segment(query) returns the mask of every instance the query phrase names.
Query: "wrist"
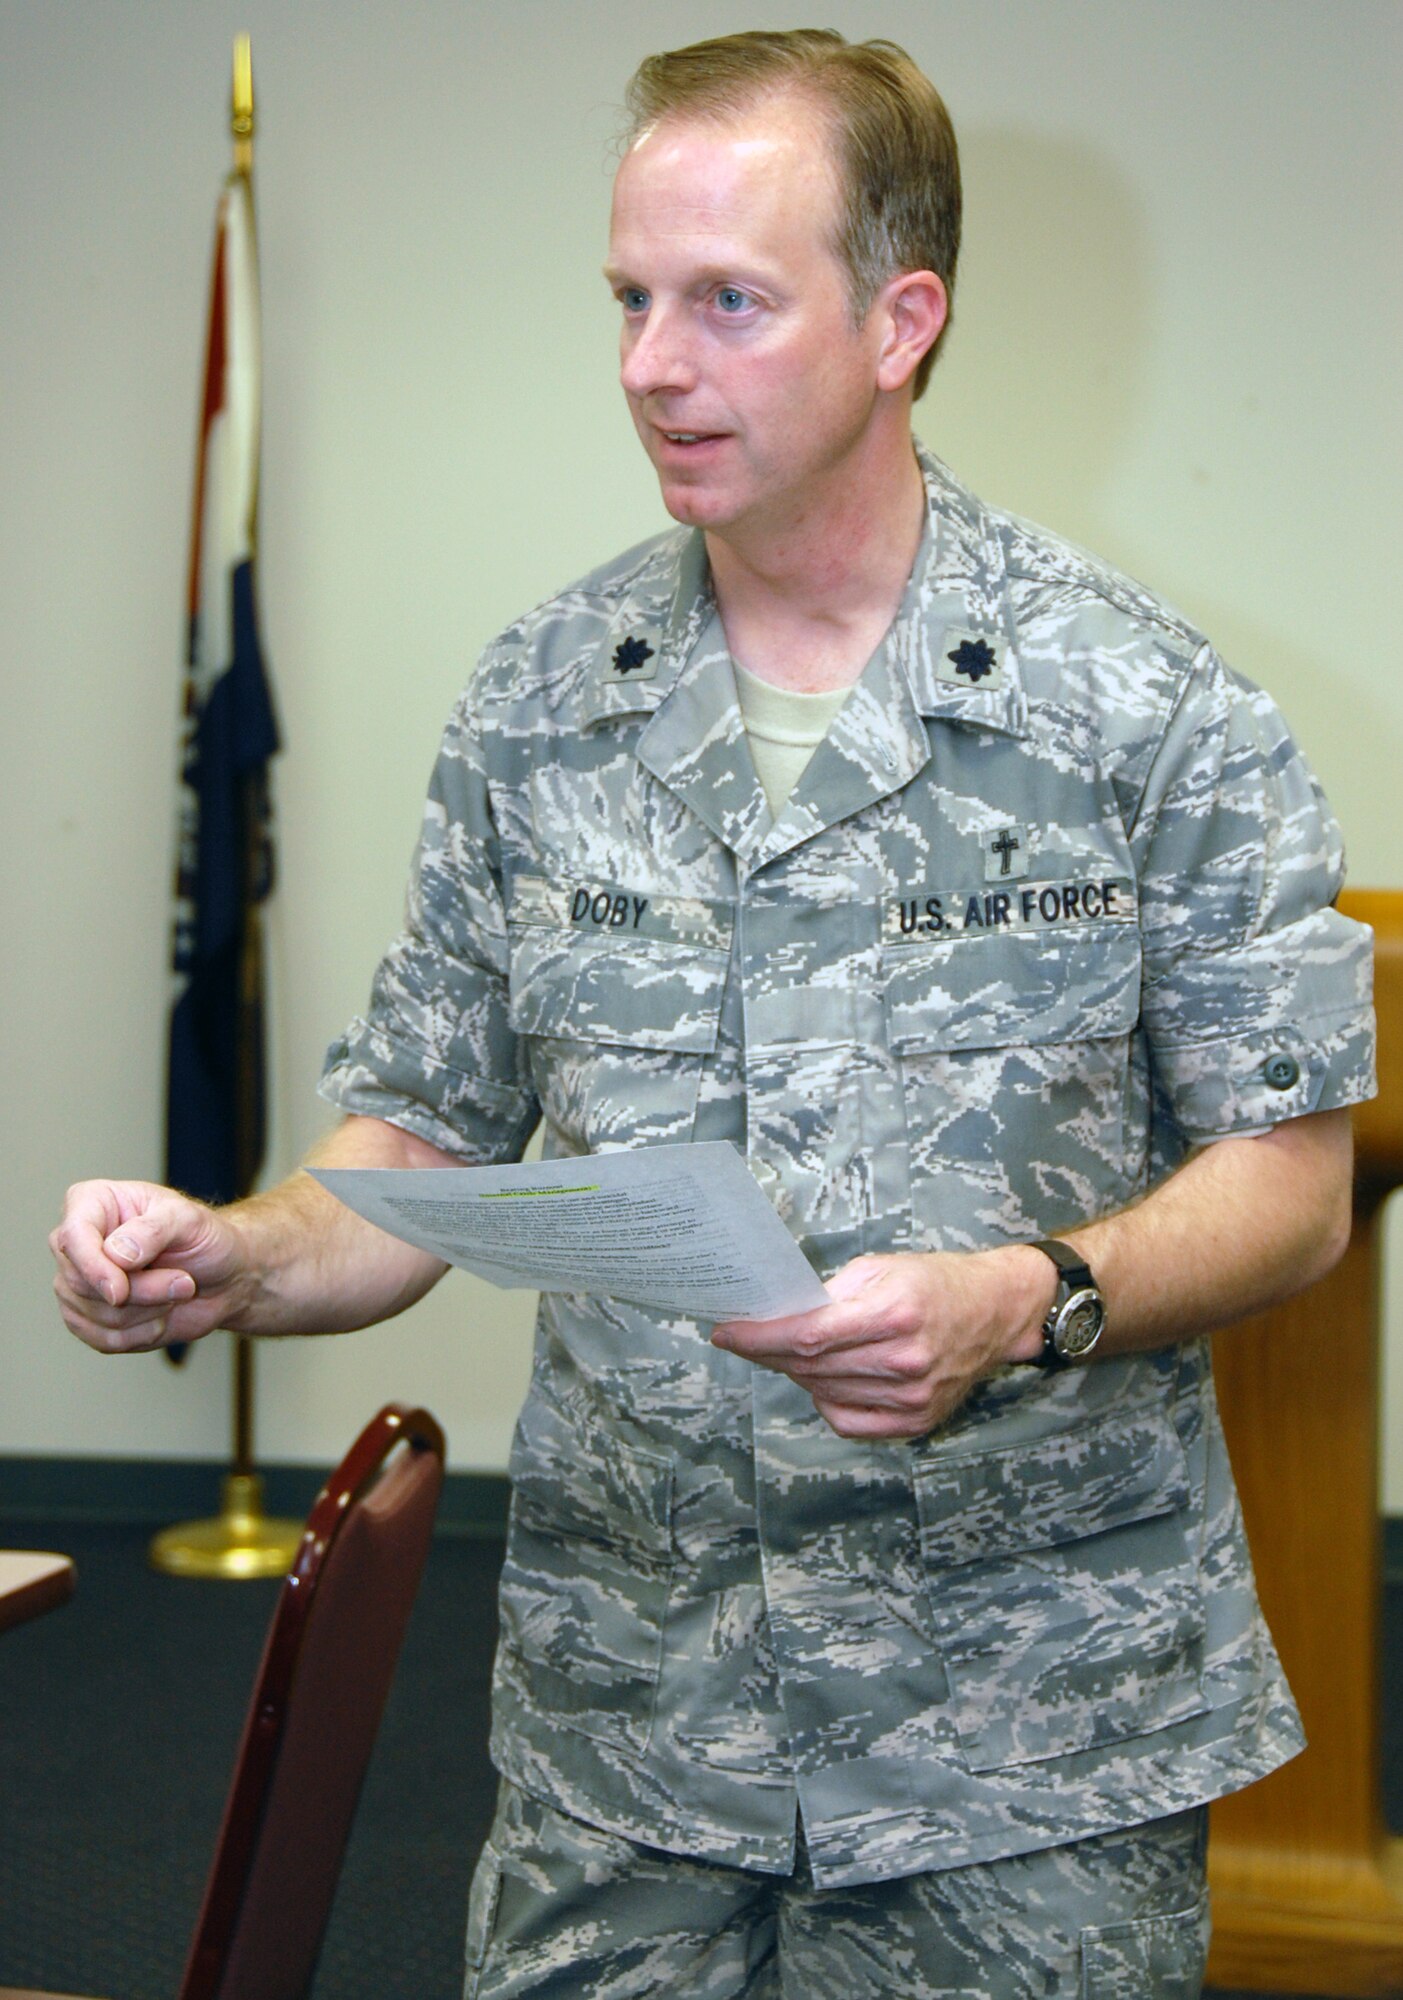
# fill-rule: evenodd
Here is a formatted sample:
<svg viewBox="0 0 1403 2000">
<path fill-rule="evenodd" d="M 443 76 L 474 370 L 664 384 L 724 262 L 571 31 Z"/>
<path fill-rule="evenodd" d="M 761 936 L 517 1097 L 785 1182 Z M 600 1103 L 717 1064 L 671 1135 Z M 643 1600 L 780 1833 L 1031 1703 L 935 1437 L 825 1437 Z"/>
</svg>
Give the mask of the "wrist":
<svg viewBox="0 0 1403 2000">
<path fill-rule="evenodd" d="M 219 1247 L 219 1264 L 223 1267 L 210 1283 L 222 1294 L 222 1314 L 219 1325 L 228 1331 L 254 1334 L 260 1331 L 260 1283 L 254 1260 L 252 1236 L 244 1210 L 251 1204 L 246 1200 L 210 1210 L 212 1228 L 224 1232 L 225 1240 Z"/>
<path fill-rule="evenodd" d="M 1043 1350 L 1043 1325 L 1053 1307 L 1058 1287 L 1058 1272 L 1045 1255 L 1029 1244 L 1005 1246 L 982 1254 L 998 1262 L 999 1290 L 1005 1309 L 1001 1359 L 1007 1365 L 1035 1362 Z"/>
<path fill-rule="evenodd" d="M 1081 1250 L 1063 1239 L 1048 1236 L 1030 1246 L 1049 1261 L 1059 1275 L 1054 1306 L 1043 1327 L 1043 1347 L 1034 1364 L 1045 1370 L 1057 1370 L 1092 1359 L 1106 1326 L 1106 1305 L 1094 1273 Z"/>
</svg>

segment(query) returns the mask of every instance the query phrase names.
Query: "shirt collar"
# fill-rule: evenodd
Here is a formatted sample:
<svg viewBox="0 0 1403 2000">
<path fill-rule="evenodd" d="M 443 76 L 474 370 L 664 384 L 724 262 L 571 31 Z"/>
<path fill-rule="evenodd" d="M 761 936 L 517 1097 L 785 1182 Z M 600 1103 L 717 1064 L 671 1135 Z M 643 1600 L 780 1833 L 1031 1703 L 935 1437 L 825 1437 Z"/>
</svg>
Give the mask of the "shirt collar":
<svg viewBox="0 0 1403 2000">
<path fill-rule="evenodd" d="M 987 508 L 919 440 L 915 447 L 926 491 L 926 523 L 907 587 L 882 649 L 907 681 L 918 714 L 1022 736 L 1027 732 L 1026 702 L 1016 647 L 1002 537 Z M 670 533 L 654 545 L 622 595 L 593 663 L 583 695 L 583 725 L 657 709 L 686 668 L 715 611 L 703 534 L 697 529 Z"/>
</svg>

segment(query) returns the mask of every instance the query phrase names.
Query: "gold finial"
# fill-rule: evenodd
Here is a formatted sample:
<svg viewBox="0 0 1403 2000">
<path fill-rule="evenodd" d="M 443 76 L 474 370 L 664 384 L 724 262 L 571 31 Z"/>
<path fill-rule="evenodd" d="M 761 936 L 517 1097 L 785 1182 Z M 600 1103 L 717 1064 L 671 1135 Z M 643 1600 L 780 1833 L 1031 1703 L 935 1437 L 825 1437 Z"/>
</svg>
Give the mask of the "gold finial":
<svg viewBox="0 0 1403 2000">
<path fill-rule="evenodd" d="M 239 34 L 234 39 L 231 111 L 231 131 L 234 141 L 235 171 L 245 173 L 251 172 L 254 129 L 254 104 L 250 37 L 246 34 Z"/>
</svg>

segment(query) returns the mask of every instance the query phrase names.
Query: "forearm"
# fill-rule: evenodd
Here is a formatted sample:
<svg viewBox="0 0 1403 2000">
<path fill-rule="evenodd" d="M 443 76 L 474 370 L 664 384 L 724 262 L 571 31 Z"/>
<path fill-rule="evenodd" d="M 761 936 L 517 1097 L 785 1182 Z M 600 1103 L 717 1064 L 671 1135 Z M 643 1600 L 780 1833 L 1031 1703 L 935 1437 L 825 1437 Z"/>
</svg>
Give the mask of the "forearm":
<svg viewBox="0 0 1403 2000">
<path fill-rule="evenodd" d="M 1204 1334 L 1289 1296 L 1328 1271 L 1348 1242 L 1352 1151 L 1348 1114 L 1342 1111 L 1296 1119 L 1259 1138 L 1223 1141 L 1204 1150 L 1143 1201 L 1115 1216 L 1063 1234 L 1089 1263 L 1107 1302 L 1107 1328 L 1096 1354 L 1126 1353 Z M 896 1439 L 922 1436 L 946 1421 L 982 1379 L 1009 1365 L 1037 1360 L 1059 1276 L 1046 1254 L 1023 1244 L 970 1253 L 898 1253 L 857 1259 L 829 1280 L 830 1304 L 814 1312 L 772 1322 L 732 1322 L 713 1331 L 715 1344 L 790 1377 L 811 1394 L 822 1417 L 845 1438 Z"/>
<path fill-rule="evenodd" d="M 1348 1112 L 1334 1111 L 1295 1119 L 1258 1138 L 1225 1139 L 1199 1152 L 1141 1202 L 1120 1213 L 1062 1235 L 1087 1261 L 1107 1302 L 1107 1325 L 1097 1352 L 1106 1357 L 1206 1334 L 1276 1304 L 1320 1278 L 1334 1265 L 1348 1242 L 1351 1214 L 1352 1138 Z M 1034 1315 L 1015 1330 L 1009 1358 L 1027 1361 L 1039 1351 L 1041 1313 L 1052 1300 L 1057 1275 L 1040 1252 L 994 1252 L 1022 1259 L 1019 1281 L 1026 1289 L 1028 1257 L 1039 1259 Z"/>
<path fill-rule="evenodd" d="M 349 1331 L 393 1316 L 421 1298 L 448 1268 L 439 1260 L 367 1223 L 300 1169 L 283 1182 L 222 1211 L 239 1236 L 245 1274 L 225 1323 L 232 1329 L 262 1336 Z M 460 1164 L 432 1145 L 378 1119 L 351 1117 L 333 1130 L 309 1152 L 304 1166 L 414 1168 Z"/>
</svg>

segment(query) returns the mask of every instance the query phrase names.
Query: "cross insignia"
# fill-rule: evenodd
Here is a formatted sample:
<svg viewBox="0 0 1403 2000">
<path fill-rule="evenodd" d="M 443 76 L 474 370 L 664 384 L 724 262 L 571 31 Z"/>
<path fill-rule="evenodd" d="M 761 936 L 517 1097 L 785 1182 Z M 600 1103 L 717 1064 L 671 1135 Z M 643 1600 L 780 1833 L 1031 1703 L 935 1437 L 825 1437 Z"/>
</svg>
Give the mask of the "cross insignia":
<svg viewBox="0 0 1403 2000">
<path fill-rule="evenodd" d="M 1001 864 L 1000 873 L 1005 876 L 1009 875 L 1012 854 L 1021 847 L 1021 843 L 1012 833 L 1010 829 L 1004 829 L 991 844 L 991 850 L 999 859 Z"/>
<path fill-rule="evenodd" d="M 1025 825 L 1009 824 L 998 829 L 992 837 L 986 832 L 983 841 L 985 881 L 993 881 L 1025 877 L 1029 871 L 1029 836 Z"/>
</svg>

